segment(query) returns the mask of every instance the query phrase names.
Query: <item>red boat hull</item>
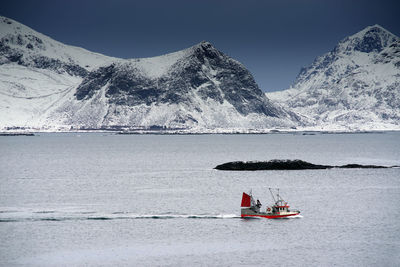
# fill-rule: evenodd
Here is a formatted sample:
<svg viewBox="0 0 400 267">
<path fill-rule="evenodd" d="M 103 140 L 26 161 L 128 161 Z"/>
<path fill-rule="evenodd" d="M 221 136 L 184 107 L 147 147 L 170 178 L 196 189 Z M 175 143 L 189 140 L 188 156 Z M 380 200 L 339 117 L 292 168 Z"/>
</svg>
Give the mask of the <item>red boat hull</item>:
<svg viewBox="0 0 400 267">
<path fill-rule="evenodd" d="M 251 217 L 259 217 L 271 219 L 280 218 L 288 217 L 293 216 L 299 215 L 299 213 L 293 213 L 295 214 L 291 214 L 279 215 L 278 214 L 272 215 L 274 214 L 268 215 L 260 214 L 250 215 L 242 214 L 241 216 L 242 218 Z"/>
</svg>

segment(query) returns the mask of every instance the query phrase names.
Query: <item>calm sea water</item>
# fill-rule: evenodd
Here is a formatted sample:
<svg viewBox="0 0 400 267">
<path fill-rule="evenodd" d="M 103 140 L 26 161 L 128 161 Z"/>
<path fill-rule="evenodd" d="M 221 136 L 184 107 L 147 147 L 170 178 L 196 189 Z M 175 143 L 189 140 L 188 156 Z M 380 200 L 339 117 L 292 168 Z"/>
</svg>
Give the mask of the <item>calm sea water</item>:
<svg viewBox="0 0 400 267">
<path fill-rule="evenodd" d="M 337 165 L 351 163 L 391 165 L 400 165 L 400 133 L 387 133 L 379 134 L 331 134 L 303 135 L 299 134 L 162 136 L 154 135 L 120 135 L 93 133 L 81 134 L 42 134 L 32 137 L 0 137 L 0 266 L 26 265 L 45 266 L 165 266 L 206 265 L 229 266 L 247 265 L 308 266 L 400 266 L 400 169 L 344 169 L 288 171 L 228 172 L 212 170 L 218 164 L 235 160 L 301 159 L 314 163 Z M 252 190 L 264 205 L 272 202 L 268 187 L 280 187 L 282 195 L 292 207 L 301 210 L 302 217 L 279 220 L 257 219 L 245 220 L 239 218 L 242 192 Z"/>
</svg>

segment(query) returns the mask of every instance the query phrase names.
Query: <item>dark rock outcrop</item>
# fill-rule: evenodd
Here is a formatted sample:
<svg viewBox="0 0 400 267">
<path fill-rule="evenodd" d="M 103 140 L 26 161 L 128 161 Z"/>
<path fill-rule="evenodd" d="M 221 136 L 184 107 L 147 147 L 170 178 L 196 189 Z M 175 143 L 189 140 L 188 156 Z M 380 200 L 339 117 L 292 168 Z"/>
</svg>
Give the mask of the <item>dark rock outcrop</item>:
<svg viewBox="0 0 400 267">
<path fill-rule="evenodd" d="M 221 170 L 238 171 L 245 171 L 268 170 L 299 170 L 320 169 L 343 168 L 386 168 L 399 167 L 397 166 L 388 166 L 368 165 L 352 164 L 348 164 L 340 166 L 323 165 L 313 164 L 305 161 L 299 160 L 271 160 L 269 161 L 253 161 L 245 162 L 241 161 L 231 162 L 225 163 L 217 166 L 213 169 Z"/>
</svg>

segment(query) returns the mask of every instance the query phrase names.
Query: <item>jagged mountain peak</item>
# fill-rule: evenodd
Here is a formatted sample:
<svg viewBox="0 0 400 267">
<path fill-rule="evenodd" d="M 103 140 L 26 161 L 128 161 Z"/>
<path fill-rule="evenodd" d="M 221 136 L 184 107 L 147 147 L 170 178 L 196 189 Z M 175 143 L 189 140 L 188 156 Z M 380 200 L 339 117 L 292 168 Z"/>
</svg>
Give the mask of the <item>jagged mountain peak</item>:
<svg viewBox="0 0 400 267">
<path fill-rule="evenodd" d="M 375 25 L 368 26 L 363 29 L 355 34 L 354 34 L 348 38 L 350 38 L 358 36 L 365 36 L 370 34 L 374 34 L 382 36 L 383 38 L 392 37 L 396 37 L 396 36 L 386 29 L 380 25 L 378 24 L 373 24 Z"/>
<path fill-rule="evenodd" d="M 195 49 L 199 49 L 198 51 L 204 52 L 208 52 L 212 51 L 217 50 L 210 42 L 206 41 L 201 41 L 201 42 L 193 46 L 191 47 Z"/>
<path fill-rule="evenodd" d="M 339 52 L 346 52 L 355 51 L 367 53 L 374 52 L 380 52 L 387 47 L 396 42 L 400 40 L 397 36 L 393 34 L 381 26 L 377 24 L 369 26 L 358 32 L 350 36 L 339 42 L 339 44 L 335 47 L 334 51 Z"/>
<path fill-rule="evenodd" d="M 214 47 L 211 43 L 204 41 L 202 41 L 202 42 L 194 46 L 194 52 L 197 57 L 201 60 L 203 58 L 216 59 L 220 58 L 224 56 L 224 54 Z"/>
<path fill-rule="evenodd" d="M 202 41 L 192 47 L 201 47 L 206 49 L 209 48 L 213 47 L 213 45 L 209 42 L 205 40 Z"/>
<path fill-rule="evenodd" d="M 203 41 L 190 47 L 179 51 L 173 52 L 158 56 L 153 57 L 141 58 L 135 58 L 124 60 L 116 61 L 112 63 L 117 63 L 117 68 L 130 69 L 136 69 L 141 71 L 144 76 L 154 79 L 159 78 L 169 72 L 173 66 L 180 65 L 184 65 L 191 64 L 195 61 L 199 61 L 201 65 L 210 59 L 221 59 L 225 55 L 214 47 L 210 42 Z"/>
</svg>

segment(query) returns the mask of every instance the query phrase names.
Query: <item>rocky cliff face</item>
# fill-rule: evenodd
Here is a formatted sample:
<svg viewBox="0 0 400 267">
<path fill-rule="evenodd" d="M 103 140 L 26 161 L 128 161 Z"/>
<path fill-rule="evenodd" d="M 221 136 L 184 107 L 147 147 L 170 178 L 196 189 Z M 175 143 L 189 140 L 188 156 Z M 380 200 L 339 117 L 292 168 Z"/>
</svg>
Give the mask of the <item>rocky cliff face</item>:
<svg viewBox="0 0 400 267">
<path fill-rule="evenodd" d="M 378 25 L 373 25 L 343 40 L 330 52 L 318 58 L 308 67 L 301 70 L 292 88 L 282 92 L 267 94 L 267 96 L 289 109 L 302 115 L 318 128 L 327 129 L 396 129 L 400 129 L 400 38 L 392 34 Z"/>
<path fill-rule="evenodd" d="M 127 60 L 112 58 L 60 43 L 10 19 L 0 17 L 0 80 L 3 90 L 0 97 L 0 109 L 10 114 L 0 119 L 0 127 L 69 128 L 136 127 L 147 127 L 154 126 L 174 128 L 232 129 L 267 128 L 282 128 L 294 127 L 298 121 L 298 116 L 271 103 L 258 87 L 249 71 L 240 63 L 219 51 L 208 42 L 204 42 L 184 50 L 159 57 Z"/>
</svg>

